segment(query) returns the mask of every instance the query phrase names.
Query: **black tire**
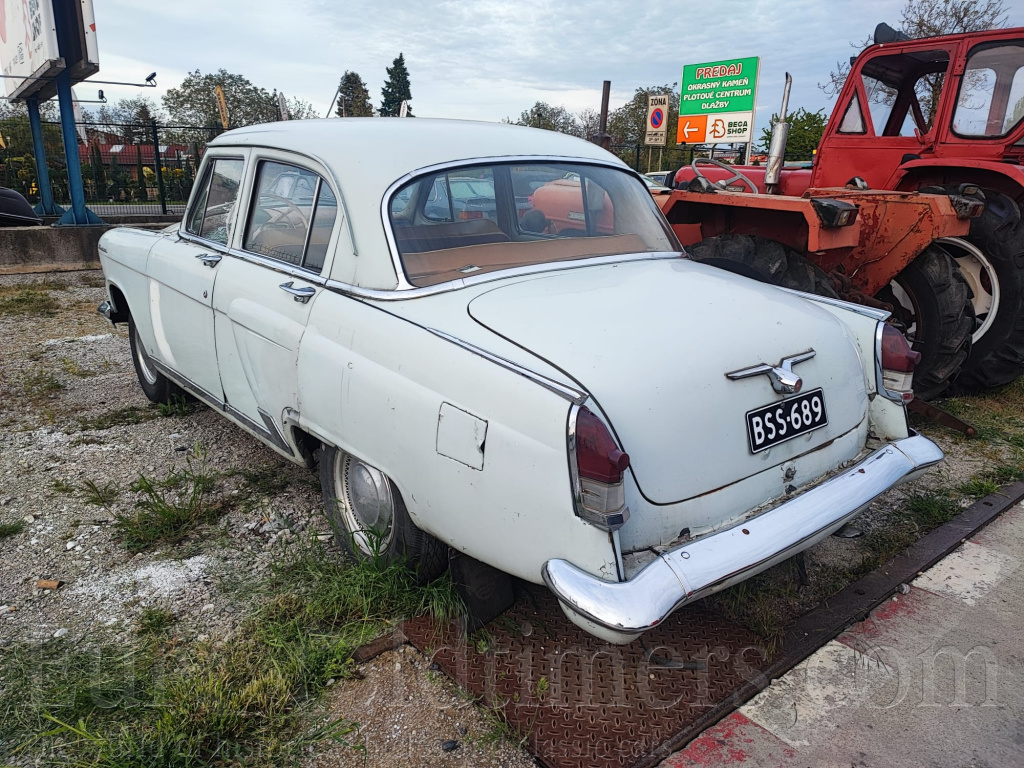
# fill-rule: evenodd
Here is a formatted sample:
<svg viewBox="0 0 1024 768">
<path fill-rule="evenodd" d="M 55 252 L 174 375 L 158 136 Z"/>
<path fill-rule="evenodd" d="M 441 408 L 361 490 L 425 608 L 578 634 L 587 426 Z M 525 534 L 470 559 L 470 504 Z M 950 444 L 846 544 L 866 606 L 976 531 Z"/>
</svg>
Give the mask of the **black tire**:
<svg viewBox="0 0 1024 768">
<path fill-rule="evenodd" d="M 388 564 L 403 563 L 413 571 L 422 584 L 439 577 L 448 568 L 448 550 L 446 546 L 416 526 L 410 517 L 401 494 L 388 477 L 372 466 L 332 446 L 326 446 L 320 452 L 320 476 L 325 512 L 340 547 L 353 558 L 361 561 L 378 560 Z M 375 484 L 379 502 L 390 502 L 391 520 L 375 531 L 373 526 L 361 526 L 362 518 L 353 510 L 351 485 L 346 480 L 354 474 L 364 472 Z"/>
<path fill-rule="evenodd" d="M 976 340 L 970 356 L 953 384 L 953 390 L 958 393 L 974 392 L 1010 383 L 1024 373 L 1024 224 L 1018 203 L 1005 194 L 985 189 L 985 209 L 982 215 L 972 221 L 969 235 L 965 239 L 980 249 L 991 265 L 999 290 L 999 303 L 995 317 L 984 334 Z"/>
<path fill-rule="evenodd" d="M 922 355 L 922 361 L 915 367 L 913 383 L 915 394 L 925 401 L 945 392 L 970 355 L 972 334 L 975 326 L 971 290 L 952 257 L 942 246 L 932 243 L 894 279 L 903 296 L 891 284 L 876 294 L 876 298 L 894 305 L 894 313 L 890 321 L 905 334 L 912 347 Z"/>
<path fill-rule="evenodd" d="M 706 239 L 686 249 L 693 260 L 706 263 L 764 282 L 778 286 L 829 297 L 838 298 L 826 273 L 802 255 L 778 242 L 759 237 L 734 234 L 727 234 Z"/>
<path fill-rule="evenodd" d="M 183 393 L 178 387 L 157 370 L 138 336 L 137 330 L 133 317 L 129 315 L 129 337 L 132 359 L 139 383 L 145 395 L 151 402 L 159 404 L 169 404 L 174 397 L 181 397 Z"/>
</svg>

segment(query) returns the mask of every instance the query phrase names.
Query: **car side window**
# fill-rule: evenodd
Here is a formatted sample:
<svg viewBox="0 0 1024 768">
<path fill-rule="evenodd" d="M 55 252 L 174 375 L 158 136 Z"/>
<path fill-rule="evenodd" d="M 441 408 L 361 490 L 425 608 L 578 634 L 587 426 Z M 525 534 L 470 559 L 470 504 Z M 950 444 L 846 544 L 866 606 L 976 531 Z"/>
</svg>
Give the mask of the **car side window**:
<svg viewBox="0 0 1024 768">
<path fill-rule="evenodd" d="M 252 206 L 243 244 L 245 250 L 318 272 L 322 269 L 337 213 L 337 201 L 330 187 L 315 172 L 290 164 L 267 160 L 259 163 Z"/>
<path fill-rule="evenodd" d="M 213 160 L 203 178 L 203 185 L 188 219 L 186 231 L 214 242 L 225 245 L 229 242 L 231 217 L 238 195 L 244 162 L 241 158 L 218 158 Z"/>
</svg>

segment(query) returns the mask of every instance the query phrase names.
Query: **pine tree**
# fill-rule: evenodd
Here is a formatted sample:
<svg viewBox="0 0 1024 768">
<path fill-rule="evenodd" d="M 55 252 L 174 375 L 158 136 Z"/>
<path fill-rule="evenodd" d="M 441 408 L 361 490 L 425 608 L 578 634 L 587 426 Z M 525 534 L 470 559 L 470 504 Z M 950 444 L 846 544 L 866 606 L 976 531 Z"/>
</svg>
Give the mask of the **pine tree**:
<svg viewBox="0 0 1024 768">
<path fill-rule="evenodd" d="M 380 111 L 380 116 L 391 117 L 399 116 L 402 101 L 411 102 L 411 91 L 408 71 L 402 52 L 394 59 L 392 67 L 386 69 L 388 77 L 382 90 L 382 101 Z M 412 114 L 410 105 L 407 113 L 411 118 Z"/>
<path fill-rule="evenodd" d="M 346 70 L 339 85 L 338 103 L 336 113 L 338 117 L 371 117 L 375 115 L 369 96 L 366 84 L 358 73 Z"/>
</svg>

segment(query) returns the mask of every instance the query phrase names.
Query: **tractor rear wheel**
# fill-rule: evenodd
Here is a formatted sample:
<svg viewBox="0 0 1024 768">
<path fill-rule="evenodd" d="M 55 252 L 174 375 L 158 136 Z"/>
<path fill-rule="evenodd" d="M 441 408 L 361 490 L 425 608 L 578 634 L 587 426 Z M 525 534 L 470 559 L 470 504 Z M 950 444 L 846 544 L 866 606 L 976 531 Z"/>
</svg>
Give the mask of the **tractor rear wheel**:
<svg viewBox="0 0 1024 768">
<path fill-rule="evenodd" d="M 756 280 L 782 287 L 834 298 L 838 298 L 826 273 L 809 261 L 806 257 L 778 242 L 759 237 L 735 234 L 727 234 L 708 238 L 685 249 L 693 260 L 719 267 Z"/>
<path fill-rule="evenodd" d="M 1005 194 L 992 190 L 984 190 L 986 208 L 981 216 L 972 220 L 969 234 L 965 240 L 980 251 L 980 257 L 966 249 L 960 254 L 954 246 L 953 253 L 971 278 L 971 268 L 975 267 L 980 288 L 975 288 L 976 301 L 992 303 L 991 311 L 979 316 L 984 322 L 977 327 L 972 352 L 953 384 L 955 392 L 971 392 L 1007 384 L 1024 374 L 1024 223 L 1018 202 Z"/>
<path fill-rule="evenodd" d="M 892 282 L 875 296 L 879 299 L 889 303 L 895 308 L 890 321 L 904 333 L 913 348 L 922 354 L 922 361 L 915 367 L 913 384 L 915 393 L 926 401 L 944 392 L 961 370 L 970 353 L 975 322 L 971 291 L 955 260 L 942 246 L 933 243 L 912 261 Z"/>
</svg>

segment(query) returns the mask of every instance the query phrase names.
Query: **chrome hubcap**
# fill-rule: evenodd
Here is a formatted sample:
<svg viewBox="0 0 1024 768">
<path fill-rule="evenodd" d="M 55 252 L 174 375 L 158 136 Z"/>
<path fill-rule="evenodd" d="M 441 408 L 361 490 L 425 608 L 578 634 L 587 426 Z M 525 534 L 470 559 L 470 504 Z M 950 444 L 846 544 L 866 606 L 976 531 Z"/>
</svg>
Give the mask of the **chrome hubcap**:
<svg viewBox="0 0 1024 768">
<path fill-rule="evenodd" d="M 941 238 L 936 241 L 945 247 L 954 258 L 973 293 L 973 304 L 976 317 L 975 329 L 972 335 L 972 342 L 976 343 L 990 328 L 996 317 L 1000 300 L 999 282 L 994 269 L 982 251 L 971 243 L 961 238 Z"/>
<path fill-rule="evenodd" d="M 150 366 L 140 338 L 137 329 L 135 331 L 135 342 L 136 358 L 138 365 L 138 369 L 148 384 L 153 385 L 157 382 L 157 374 Z"/>
<path fill-rule="evenodd" d="M 381 554 L 389 547 L 394 531 L 394 502 L 386 476 L 375 468 L 349 455 L 339 452 L 335 462 L 334 483 L 338 509 L 342 516 L 345 529 L 353 539 L 355 545 L 364 555 L 373 556 Z"/>
</svg>

